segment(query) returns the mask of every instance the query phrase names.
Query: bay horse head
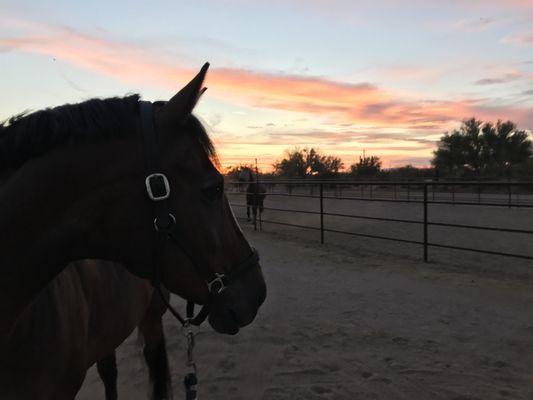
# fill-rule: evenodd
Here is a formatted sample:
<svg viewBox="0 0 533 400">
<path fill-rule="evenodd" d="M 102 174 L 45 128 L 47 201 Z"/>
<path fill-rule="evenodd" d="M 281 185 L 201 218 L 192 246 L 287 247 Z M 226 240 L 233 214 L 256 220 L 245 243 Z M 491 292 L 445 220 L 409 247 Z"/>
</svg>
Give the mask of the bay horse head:
<svg viewBox="0 0 533 400">
<path fill-rule="evenodd" d="M 0 214 L 3 260 L 4 291 L 0 298 L 11 315 L 2 322 L 14 320 L 14 310 L 20 308 L 71 261 L 79 259 L 104 259 L 119 262 L 137 276 L 159 281 L 172 292 L 198 304 L 210 304 L 209 324 L 218 332 L 233 334 L 253 320 L 266 296 L 266 287 L 255 250 L 251 247 L 237 223 L 224 192 L 224 180 L 212 161 L 216 158 L 214 147 L 201 123 L 192 113 L 203 90 L 203 83 L 208 67 L 207 63 L 192 81 L 166 102 L 140 102 L 138 96 L 88 101 L 83 103 L 58 107 L 11 119 L 9 125 L 0 125 L 0 167 L 13 172 L 0 190 Z"/>
<path fill-rule="evenodd" d="M 145 182 L 149 197 L 153 202 L 155 217 L 153 221 L 156 232 L 163 237 L 163 244 L 155 254 L 161 258 L 154 265 L 155 271 L 151 270 L 168 289 L 199 304 L 210 304 L 209 322 L 218 332 L 236 333 L 240 327 L 251 322 L 265 298 L 266 287 L 258 262 L 258 252 L 249 245 L 236 221 L 224 192 L 224 179 L 213 163 L 216 158 L 214 147 L 202 125 L 192 112 L 199 98 L 205 90 L 203 83 L 208 67 L 207 63 L 195 78 L 166 103 L 157 103 L 153 106 L 149 103 L 141 102 L 141 114 L 144 142 L 144 153 L 147 160 L 149 174 Z M 159 141 L 157 154 L 150 152 L 155 150 L 155 139 L 150 135 L 157 135 Z M 159 200 L 153 191 L 159 191 Z M 139 274 L 146 273 L 144 268 Z M 155 161 L 157 165 L 149 165 Z"/>
</svg>

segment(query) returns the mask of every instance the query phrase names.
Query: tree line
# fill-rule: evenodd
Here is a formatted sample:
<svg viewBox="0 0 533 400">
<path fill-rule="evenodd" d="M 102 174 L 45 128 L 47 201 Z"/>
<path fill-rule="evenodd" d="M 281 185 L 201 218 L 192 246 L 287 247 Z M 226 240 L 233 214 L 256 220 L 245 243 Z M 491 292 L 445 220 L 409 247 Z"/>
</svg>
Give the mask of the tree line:
<svg viewBox="0 0 533 400">
<path fill-rule="evenodd" d="M 273 164 L 273 171 L 266 175 L 288 178 L 300 178 L 315 177 L 325 179 L 343 176 L 355 178 L 429 178 L 440 177 L 463 178 L 513 178 L 530 179 L 533 175 L 533 145 L 525 130 L 521 130 L 511 121 L 484 122 L 474 118 L 463 121 L 459 128 L 443 134 L 438 142 L 429 168 L 419 168 L 409 165 L 397 168 L 383 169 L 380 157 L 375 155 L 359 157 L 359 160 L 346 168 L 342 160 L 337 156 L 321 154 L 319 150 L 312 147 L 287 149 L 283 158 Z M 243 165 L 227 169 L 227 174 L 233 178 L 237 178 L 240 171 L 245 168 L 255 169 L 250 165 Z"/>
</svg>

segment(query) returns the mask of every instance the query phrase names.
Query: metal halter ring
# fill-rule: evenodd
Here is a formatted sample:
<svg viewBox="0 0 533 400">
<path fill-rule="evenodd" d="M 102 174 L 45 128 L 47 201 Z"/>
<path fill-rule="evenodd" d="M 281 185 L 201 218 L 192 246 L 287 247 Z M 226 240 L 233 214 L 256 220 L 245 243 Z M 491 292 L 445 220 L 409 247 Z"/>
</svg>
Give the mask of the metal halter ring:
<svg viewBox="0 0 533 400">
<path fill-rule="evenodd" d="M 225 274 L 221 273 L 215 273 L 215 277 L 212 281 L 208 282 L 207 283 L 206 281 L 209 292 L 212 293 L 212 289 L 213 285 L 217 284 L 217 281 L 220 286 L 219 288 L 214 288 L 216 289 L 216 293 L 219 294 L 223 292 L 226 288 L 227 287 L 224 283 L 223 278 L 225 278 Z"/>
<path fill-rule="evenodd" d="M 170 222 L 166 227 L 160 227 L 158 224 L 158 220 L 157 216 L 154 220 L 154 227 L 157 232 L 164 232 L 170 230 L 176 223 L 176 219 L 172 213 L 168 213 L 168 215 Z"/>
</svg>

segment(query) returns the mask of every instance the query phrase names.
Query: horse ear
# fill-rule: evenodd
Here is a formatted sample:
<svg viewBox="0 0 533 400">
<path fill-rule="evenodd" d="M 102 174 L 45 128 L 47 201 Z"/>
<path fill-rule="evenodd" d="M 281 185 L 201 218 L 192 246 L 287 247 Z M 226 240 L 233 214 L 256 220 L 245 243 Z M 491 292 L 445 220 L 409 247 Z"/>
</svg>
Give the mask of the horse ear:
<svg viewBox="0 0 533 400">
<path fill-rule="evenodd" d="M 207 71 L 209 67 L 209 63 L 205 63 L 198 74 L 184 87 L 168 101 L 164 107 L 164 114 L 175 123 L 180 124 L 191 114 L 201 95 L 204 93 L 207 88 L 202 88 Z"/>
</svg>

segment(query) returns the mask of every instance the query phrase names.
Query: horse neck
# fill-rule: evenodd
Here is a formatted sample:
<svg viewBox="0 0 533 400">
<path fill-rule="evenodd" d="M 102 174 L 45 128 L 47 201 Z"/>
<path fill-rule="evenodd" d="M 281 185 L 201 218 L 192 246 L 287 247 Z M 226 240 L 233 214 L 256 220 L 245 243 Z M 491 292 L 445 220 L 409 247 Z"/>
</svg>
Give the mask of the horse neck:
<svg viewBox="0 0 533 400">
<path fill-rule="evenodd" d="M 42 159 L 26 164 L 5 181 L 0 191 L 0 249 L 2 256 L 2 262 L 0 266 L 0 338 L 10 328 L 20 313 L 39 292 L 57 275 L 65 268 L 69 261 L 75 259 L 85 251 L 82 247 L 88 246 L 82 238 L 89 232 L 87 225 L 68 217 L 68 210 L 71 206 L 77 188 L 71 186 L 64 169 L 46 167 Z"/>
</svg>

